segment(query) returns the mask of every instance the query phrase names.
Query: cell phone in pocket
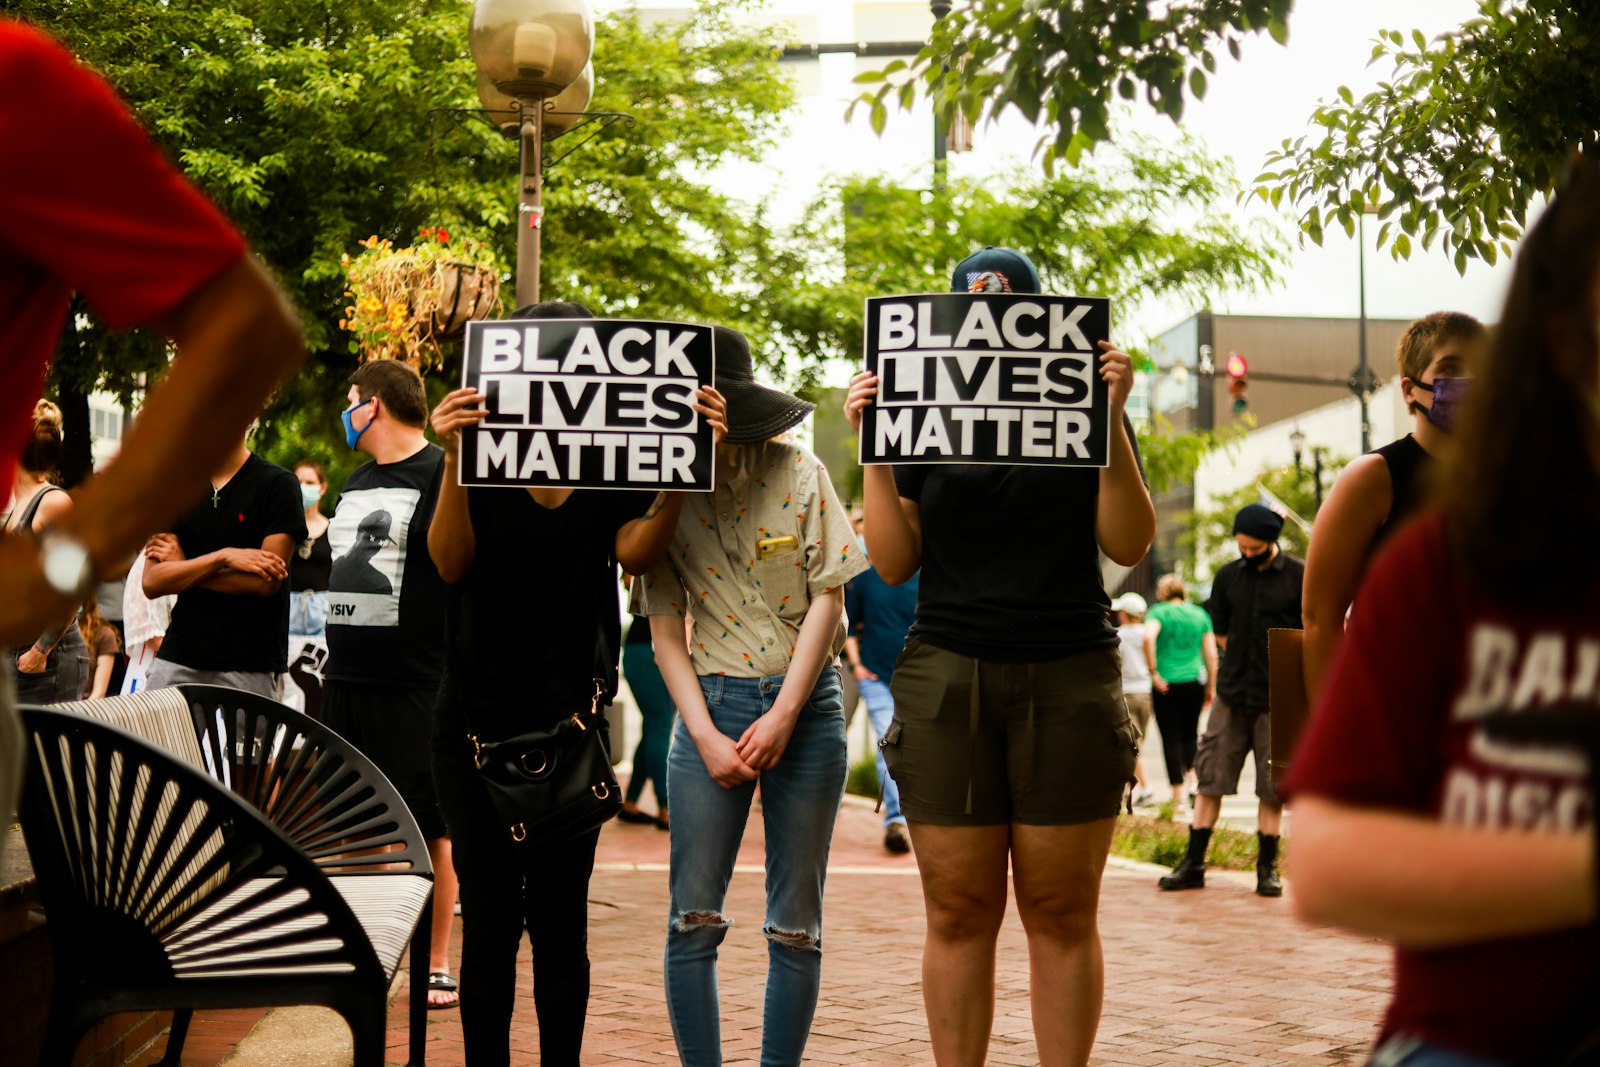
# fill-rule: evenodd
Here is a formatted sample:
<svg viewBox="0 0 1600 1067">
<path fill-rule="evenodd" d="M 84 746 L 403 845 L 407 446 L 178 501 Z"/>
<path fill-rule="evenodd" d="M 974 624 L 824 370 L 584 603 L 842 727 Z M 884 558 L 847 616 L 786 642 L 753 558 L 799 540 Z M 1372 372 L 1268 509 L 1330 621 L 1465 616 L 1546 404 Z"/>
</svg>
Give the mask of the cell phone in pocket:
<svg viewBox="0 0 1600 1067">
<path fill-rule="evenodd" d="M 762 538 L 757 543 L 758 559 L 764 560 L 782 556 L 797 551 L 799 546 L 797 537 L 790 535 Z"/>
</svg>

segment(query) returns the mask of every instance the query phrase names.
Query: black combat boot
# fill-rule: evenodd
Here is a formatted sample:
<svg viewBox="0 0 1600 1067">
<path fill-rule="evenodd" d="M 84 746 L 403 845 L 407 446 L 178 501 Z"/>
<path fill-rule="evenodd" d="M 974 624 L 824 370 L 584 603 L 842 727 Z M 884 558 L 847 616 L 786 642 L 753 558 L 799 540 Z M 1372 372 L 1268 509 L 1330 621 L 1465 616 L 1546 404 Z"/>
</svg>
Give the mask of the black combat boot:
<svg viewBox="0 0 1600 1067">
<path fill-rule="evenodd" d="M 1255 892 L 1264 897 L 1280 897 L 1282 893 L 1282 884 L 1276 869 L 1280 839 L 1279 835 L 1266 835 L 1258 831 L 1257 886 Z"/>
<path fill-rule="evenodd" d="M 1186 854 L 1178 866 L 1170 873 L 1159 880 L 1158 885 L 1163 890 L 1184 890 L 1204 887 L 1205 857 L 1212 834 L 1212 829 L 1200 829 L 1191 827 Z"/>
</svg>

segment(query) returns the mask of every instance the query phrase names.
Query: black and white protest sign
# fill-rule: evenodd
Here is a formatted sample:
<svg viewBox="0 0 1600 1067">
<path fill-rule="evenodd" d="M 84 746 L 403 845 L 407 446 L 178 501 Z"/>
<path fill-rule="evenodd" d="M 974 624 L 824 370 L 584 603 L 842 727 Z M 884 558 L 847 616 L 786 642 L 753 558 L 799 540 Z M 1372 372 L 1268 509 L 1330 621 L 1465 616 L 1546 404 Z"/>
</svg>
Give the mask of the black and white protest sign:
<svg viewBox="0 0 1600 1067">
<path fill-rule="evenodd" d="M 480 425 L 461 434 L 461 484 L 471 486 L 560 486 L 627 489 L 711 490 L 713 486 L 713 431 L 695 409 L 695 390 L 714 381 L 713 330 L 708 326 L 670 322 L 605 319 L 521 319 L 469 323 L 467 330 L 463 385 L 481 391 L 489 414 Z"/>
<path fill-rule="evenodd" d="M 860 463 L 981 463 L 1103 467 L 1109 464 L 1109 392 L 1099 372 L 1101 350 L 1096 343 L 1109 337 L 1109 303 L 1107 299 L 998 293 L 966 294 L 952 293 L 869 298 L 866 303 L 865 355 L 867 368 L 879 376 L 877 401 L 863 411 L 860 444 Z"/>
</svg>

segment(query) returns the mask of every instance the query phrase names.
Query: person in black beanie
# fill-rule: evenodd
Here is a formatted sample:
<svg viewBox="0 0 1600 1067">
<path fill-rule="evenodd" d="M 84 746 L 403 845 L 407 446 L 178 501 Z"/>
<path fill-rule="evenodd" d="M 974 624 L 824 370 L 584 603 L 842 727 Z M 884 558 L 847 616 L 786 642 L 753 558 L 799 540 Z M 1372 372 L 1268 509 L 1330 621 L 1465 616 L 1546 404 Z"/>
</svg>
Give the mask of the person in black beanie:
<svg viewBox="0 0 1600 1067">
<path fill-rule="evenodd" d="M 1232 529 L 1241 556 L 1217 571 L 1207 609 L 1212 617 L 1217 644 L 1223 654 L 1208 723 L 1197 750 L 1198 793 L 1186 855 L 1176 868 L 1158 882 L 1163 891 L 1204 887 L 1205 856 L 1220 810 L 1221 796 L 1235 794 L 1246 755 L 1255 753 L 1258 824 L 1257 895 L 1278 897 L 1283 893 L 1276 867 L 1282 809 L 1272 784 L 1269 764 L 1270 734 L 1267 631 L 1273 628 L 1299 628 L 1304 562 L 1283 552 L 1278 545 L 1284 518 L 1261 504 L 1250 504 L 1238 511 Z"/>
</svg>

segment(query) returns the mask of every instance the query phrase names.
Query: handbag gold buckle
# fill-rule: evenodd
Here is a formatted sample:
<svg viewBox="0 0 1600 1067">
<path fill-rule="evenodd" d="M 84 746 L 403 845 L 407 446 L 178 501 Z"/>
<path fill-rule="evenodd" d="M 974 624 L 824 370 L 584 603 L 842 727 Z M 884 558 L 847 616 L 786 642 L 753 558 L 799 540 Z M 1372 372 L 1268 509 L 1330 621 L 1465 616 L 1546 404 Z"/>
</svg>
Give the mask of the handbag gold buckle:
<svg viewBox="0 0 1600 1067">
<path fill-rule="evenodd" d="M 524 772 L 531 776 L 538 776 L 548 769 L 550 764 L 547 754 L 541 749 L 531 753 L 524 753 L 520 758 L 519 762 Z M 529 756 L 537 755 L 539 759 L 539 765 L 531 768 L 528 764 Z"/>
<path fill-rule="evenodd" d="M 601 782 L 591 786 L 591 793 L 599 800 L 604 800 L 608 798 L 610 794 L 610 790 L 608 784 L 604 782 Z"/>
<path fill-rule="evenodd" d="M 482 755 L 483 751 L 483 747 L 478 738 L 475 734 L 467 734 L 468 740 L 472 743 L 474 750 L 473 758 L 475 766 L 480 769 L 485 765 Z"/>
<path fill-rule="evenodd" d="M 510 827 L 510 835 L 513 841 L 519 843 L 523 842 L 526 838 L 526 829 L 524 823 L 519 822 Z"/>
</svg>

